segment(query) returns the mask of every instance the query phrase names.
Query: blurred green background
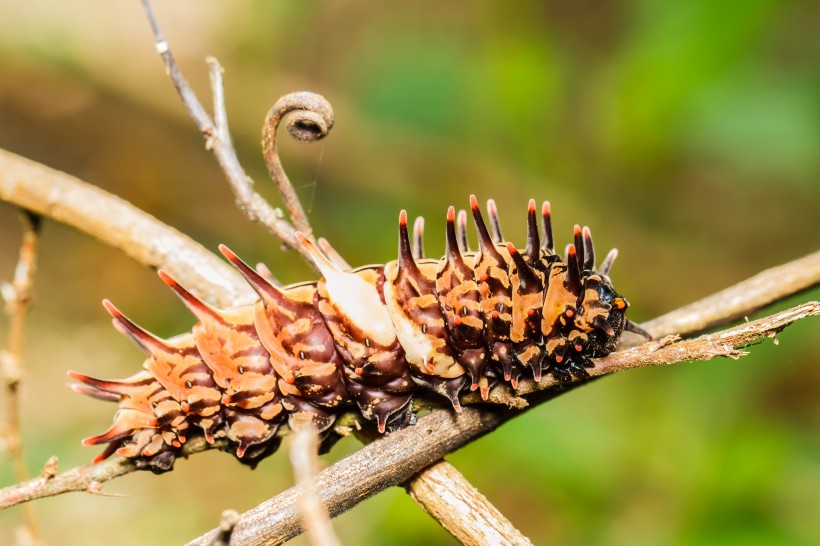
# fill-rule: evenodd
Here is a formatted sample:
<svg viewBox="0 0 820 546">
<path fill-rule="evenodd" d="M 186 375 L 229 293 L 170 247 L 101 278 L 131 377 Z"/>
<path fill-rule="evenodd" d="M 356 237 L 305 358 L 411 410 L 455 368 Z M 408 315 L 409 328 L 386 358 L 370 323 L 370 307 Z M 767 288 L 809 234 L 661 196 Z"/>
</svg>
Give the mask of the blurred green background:
<svg viewBox="0 0 820 546">
<path fill-rule="evenodd" d="M 271 0 L 180 0 L 155 6 L 168 40 L 204 103 L 210 104 L 204 55 L 216 55 L 224 65 L 228 112 L 239 155 L 261 191 L 275 200 L 259 150 L 260 121 L 277 96 L 302 88 L 324 94 L 334 105 L 338 121 L 328 140 L 308 146 L 283 141 L 282 157 L 320 235 L 327 236 L 351 264 L 383 262 L 394 257 L 397 210 L 427 217 L 427 254 L 443 252 L 443 217 L 448 205 L 466 206 L 469 193 L 497 199 L 507 238 L 522 242 L 527 198 L 551 199 L 561 246 L 569 240 L 573 223 L 589 224 L 602 250 L 617 245 L 621 252 L 612 279 L 632 303 L 631 318 L 643 321 L 820 247 L 820 4 L 806 1 L 410 2 Z M 593 383 L 540 407 L 448 458 L 536 544 L 820 544 L 820 346 L 817 320 L 800 323 L 738 362 L 717 361 L 634 371 Z M 308 268 L 235 210 L 226 184 L 166 78 L 139 2 L 0 0 L 0 146 L 77 176 L 123 197 L 214 249 L 222 241 L 250 261 L 265 261 L 284 282 L 311 278 Z M 98 450 L 80 447 L 79 440 L 107 429 L 114 406 L 73 394 L 65 386 L 67 368 L 102 377 L 125 377 L 140 368 L 141 355 L 112 328 L 98 301 L 107 296 L 134 319 L 163 337 L 187 330 L 194 321 L 153 273 L 87 237 L 47 221 L 27 342 L 23 432 L 30 468 L 36 473 L 48 456 L 58 453 L 62 470 L 90 461 Z M 36 502 L 38 520 L 49 544 L 179 544 L 213 527 L 224 508 L 245 510 L 291 485 L 285 455 L 278 453 L 252 473 L 222 453 L 206 453 L 178 463 L 168 475 L 133 474 L 105 485 L 126 499 L 73 494 Z M 344 544 L 393 545 L 454 543 L 398 488 L 363 503 L 334 522 Z M 11 279 L 21 233 L 14 208 L 0 203 L 0 278 Z M 16 508 L 0 513 L 0 543 L 9 543 L 23 513 Z M 329 463 L 358 448 L 346 439 L 323 460 Z M 0 484 L 13 482 L 10 461 L 0 455 Z M 816 290 L 778 305 L 782 308 L 820 295 Z"/>
</svg>

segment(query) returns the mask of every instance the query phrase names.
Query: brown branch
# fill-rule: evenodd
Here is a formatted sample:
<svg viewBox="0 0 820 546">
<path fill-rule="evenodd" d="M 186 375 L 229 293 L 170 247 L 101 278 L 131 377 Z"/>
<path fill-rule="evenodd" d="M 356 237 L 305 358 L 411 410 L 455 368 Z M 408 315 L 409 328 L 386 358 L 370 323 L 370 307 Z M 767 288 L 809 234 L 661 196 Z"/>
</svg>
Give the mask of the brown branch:
<svg viewBox="0 0 820 546">
<path fill-rule="evenodd" d="M 435 411 L 419 420 L 416 426 L 406 428 L 374 442 L 324 470 L 317 477 L 316 486 L 319 497 L 332 515 L 344 512 L 362 500 L 388 487 L 404 482 L 417 472 L 435 462 L 448 453 L 482 436 L 521 412 L 496 407 L 488 410 L 465 408 L 459 415 L 447 410 Z M 774 336 L 794 321 L 820 314 L 820 302 L 811 302 L 782 312 L 720 332 L 685 341 L 661 340 L 598 360 L 591 374 L 600 375 L 640 366 L 672 364 L 678 362 L 722 356 L 736 358 L 746 354 L 740 347 L 758 339 Z M 302 532 L 295 500 L 301 494 L 302 486 L 296 486 L 242 514 L 232 539 L 235 545 L 278 544 Z M 568 390 L 564 388 L 541 390 L 529 400 L 540 403 Z M 204 545 L 211 540 L 215 530 L 192 541 L 189 545 Z"/>
<path fill-rule="evenodd" d="M 307 539 L 314 546 L 338 546 L 340 543 L 334 532 L 329 516 L 316 493 L 315 478 L 319 471 L 318 457 L 319 443 L 319 436 L 316 428 L 311 421 L 294 428 L 290 436 L 290 446 L 289 453 L 296 483 L 303 486 L 302 493 L 296 500 Z"/>
<path fill-rule="evenodd" d="M 193 240 L 125 201 L 74 177 L 0 149 L 0 201 L 6 201 L 37 214 L 70 226 L 124 252 L 139 263 L 168 271 L 205 300 L 223 307 L 229 307 L 254 302 L 257 298 L 255 293 L 234 269 Z"/>
<path fill-rule="evenodd" d="M 302 246 L 298 244 L 294 236 L 294 227 L 285 219 L 281 209 L 273 207 L 253 189 L 253 181 L 241 166 L 230 137 L 224 100 L 224 91 L 221 66 L 214 57 L 207 58 L 214 105 L 214 121 L 207 113 L 182 73 L 159 26 L 149 0 L 143 0 L 143 5 L 155 36 L 156 48 L 164 63 L 167 71 L 189 115 L 206 140 L 206 148 L 214 154 L 235 196 L 238 208 L 252 221 L 261 224 L 287 247 L 298 251 L 311 263 Z M 292 111 L 299 114 L 290 117 L 288 124 L 289 133 L 298 140 L 311 141 L 323 138 L 333 125 L 333 111 L 325 99 L 312 93 L 293 93 L 281 98 L 270 111 L 263 129 L 264 140 L 263 145 L 269 170 L 282 196 L 296 228 L 309 235 L 311 231 L 305 213 L 291 184 L 283 170 L 276 150 L 275 139 L 276 128 L 283 116 Z"/>
<path fill-rule="evenodd" d="M 15 478 L 19 482 L 27 480 L 29 476 L 20 429 L 20 393 L 23 374 L 22 357 L 25 334 L 26 319 L 32 303 L 33 286 L 36 268 L 40 221 L 40 217 L 22 210 L 23 234 L 18 261 L 11 283 L 2 283 L 0 290 L 9 319 L 7 349 L 0 351 L 0 373 L 4 381 L 6 400 L 6 415 L 3 424 L 3 438 L 5 446 L 13 462 Z M 33 507 L 27 506 L 24 512 L 28 532 L 36 543 L 39 532 Z"/>
<path fill-rule="evenodd" d="M 469 546 L 481 546 L 489 544 L 508 546 L 531 545 L 531 541 L 518 530 L 474 487 L 449 462 L 441 461 L 418 474 L 410 481 L 407 488 L 413 500 L 434 518 L 462 544 Z"/>
<path fill-rule="evenodd" d="M 21 483 L 0 490 L 0 509 L 10 507 L 28 501 L 75 491 L 82 491 L 99 494 L 101 485 L 105 482 L 118 477 L 139 470 L 131 460 L 116 456 L 99 463 L 80 466 L 52 476 L 51 472 L 44 472 L 40 477 Z M 213 445 L 209 445 L 202 437 L 196 437 L 188 441 L 183 447 L 182 452 L 183 456 L 192 454 L 214 448 L 223 448 L 227 446 L 227 442 L 218 438 Z"/>
<path fill-rule="evenodd" d="M 742 319 L 758 310 L 784 298 L 795 295 L 820 285 L 820 250 L 801 258 L 763 271 L 748 279 L 641 325 L 657 338 L 672 334 L 693 335 Z M 643 338 L 626 332 L 621 340 L 620 348 L 631 347 L 643 342 Z"/>
</svg>

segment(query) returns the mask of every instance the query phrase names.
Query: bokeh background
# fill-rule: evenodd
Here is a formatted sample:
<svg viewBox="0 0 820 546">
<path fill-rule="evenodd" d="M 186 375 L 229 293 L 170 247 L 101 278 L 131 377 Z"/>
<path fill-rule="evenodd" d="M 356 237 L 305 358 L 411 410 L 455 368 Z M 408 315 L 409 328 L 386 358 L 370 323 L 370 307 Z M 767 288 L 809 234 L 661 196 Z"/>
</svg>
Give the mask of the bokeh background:
<svg viewBox="0 0 820 546">
<path fill-rule="evenodd" d="M 214 54 L 224 63 L 228 112 L 239 155 L 261 191 L 276 201 L 259 150 L 259 132 L 266 109 L 283 93 L 304 89 L 323 93 L 334 105 L 338 121 L 328 140 L 310 145 L 282 142 L 282 157 L 319 234 L 327 236 L 352 264 L 384 262 L 395 256 L 397 210 L 426 216 L 428 254 L 443 252 L 443 216 L 449 204 L 465 207 L 469 193 L 497 199 L 508 239 L 522 241 L 527 198 L 551 199 L 560 241 L 567 243 L 574 222 L 590 225 L 602 250 L 617 245 L 621 253 L 612 279 L 631 302 L 634 321 L 651 318 L 773 266 L 817 250 L 820 245 L 820 7 L 810 0 L 501 2 L 335 0 L 179 0 L 157 2 L 157 13 L 179 62 L 206 105 L 210 102 L 204 56 Z M 797 324 L 742 359 L 633 371 L 602 380 L 544 405 L 448 458 L 536 544 L 820 544 L 820 346 L 817 320 Z M 77 176 L 123 197 L 214 249 L 222 241 L 250 261 L 265 261 L 284 282 L 310 279 L 309 269 L 234 209 L 228 188 L 166 77 L 138 1 L 82 0 L 68 2 L 0 0 L 0 146 Z M 139 369 L 142 355 L 112 329 L 99 301 L 105 296 L 161 337 L 187 330 L 194 321 L 153 273 L 84 235 L 46 221 L 26 351 L 23 433 L 32 472 L 55 453 L 63 470 L 90 461 L 97 451 L 78 442 L 107 428 L 114 406 L 75 395 L 65 387 L 67 368 L 115 379 Z M 251 472 L 223 453 L 206 453 L 181 462 L 167 475 L 134 474 L 106 484 L 105 490 L 129 495 L 123 499 L 71 494 L 35 503 L 42 531 L 49 544 L 179 544 L 211 528 L 225 507 L 245 510 L 289 486 L 293 478 L 281 452 Z M 454 541 L 397 488 L 367 501 L 334 521 L 343 543 L 377 545 L 450 544 Z M 15 209 L 0 203 L 0 278 L 11 279 L 21 234 Z M 16 508 L 0 513 L 0 543 L 9 543 L 23 515 Z M 329 463 L 358 448 L 347 439 L 322 460 Z M 10 461 L 0 454 L 0 484 L 13 482 Z M 777 306 L 783 308 L 820 295 L 815 290 Z"/>
</svg>

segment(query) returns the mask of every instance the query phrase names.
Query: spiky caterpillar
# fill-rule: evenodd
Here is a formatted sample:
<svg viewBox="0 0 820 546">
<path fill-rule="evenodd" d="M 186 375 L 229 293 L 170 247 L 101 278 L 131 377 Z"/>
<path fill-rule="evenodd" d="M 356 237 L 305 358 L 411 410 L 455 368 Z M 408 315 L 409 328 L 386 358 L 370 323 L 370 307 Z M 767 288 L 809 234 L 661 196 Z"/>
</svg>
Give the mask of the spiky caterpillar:
<svg viewBox="0 0 820 546">
<path fill-rule="evenodd" d="M 549 203 L 542 205 L 543 244 L 540 238 L 534 199 L 528 205 L 528 242 L 523 252 L 503 240 L 494 201 L 487 202 L 492 235 L 484 222 L 474 195 L 470 200 L 480 247 L 472 253 L 466 244 L 466 214 L 460 214 L 457 227 L 453 206 L 447 212 L 445 256 L 439 260 L 423 259 L 420 222 L 411 244 L 405 210 L 399 216 L 399 258 L 387 264 L 350 269 L 323 239 L 318 245 L 299 232 L 297 238 L 323 276 L 319 281 L 279 287 L 223 246 L 219 248 L 261 297 L 255 304 L 228 310 L 218 310 L 197 298 L 164 272 L 158 273 L 199 320 L 191 334 L 163 340 L 142 329 L 106 300 L 103 305 L 112 316 L 114 326 L 148 355 L 143 371 L 125 380 L 103 381 L 72 371 L 76 391 L 120 404 L 112 425 L 105 433 L 83 440 L 84 445 L 109 444 L 96 461 L 116 453 L 158 473 L 170 470 L 183 443 L 195 434 L 212 443 L 215 437 L 226 437 L 239 461 L 254 466 L 278 447 L 277 429 L 287 419 L 291 428 L 307 417 L 329 438 L 336 415 L 355 405 L 366 420 L 374 421 L 380 433 L 412 423 L 411 400 L 418 390 L 429 390 L 447 398 L 460 412 L 459 394 L 478 390 L 485 401 L 492 386 L 503 379 L 515 388 L 526 369 L 537 382 L 545 372 L 562 381 L 585 376 L 593 358 L 612 353 L 624 328 L 647 335 L 624 316 L 629 303 L 614 290 L 608 275 L 617 253 L 613 249 L 597 269 L 590 229 L 574 226 L 574 242 L 567 246 L 565 261 L 554 252 Z"/>
</svg>

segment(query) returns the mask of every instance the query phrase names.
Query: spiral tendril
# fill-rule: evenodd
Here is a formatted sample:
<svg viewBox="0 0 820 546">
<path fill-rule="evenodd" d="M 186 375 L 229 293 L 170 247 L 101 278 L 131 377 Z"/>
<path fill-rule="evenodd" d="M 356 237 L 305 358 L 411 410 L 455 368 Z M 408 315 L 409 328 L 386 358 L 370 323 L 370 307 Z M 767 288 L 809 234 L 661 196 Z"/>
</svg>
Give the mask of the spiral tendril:
<svg viewBox="0 0 820 546">
<path fill-rule="evenodd" d="M 290 213 L 295 228 L 310 236 L 312 232 L 303 208 L 283 167 L 277 151 L 277 131 L 282 120 L 286 118 L 286 128 L 291 137 L 302 142 L 313 142 L 323 139 L 332 129 L 334 122 L 334 113 L 331 105 L 325 98 L 318 94 L 310 92 L 294 92 L 280 98 L 267 113 L 262 132 L 262 141 L 263 153 L 270 175 L 276 184 Z"/>
</svg>

